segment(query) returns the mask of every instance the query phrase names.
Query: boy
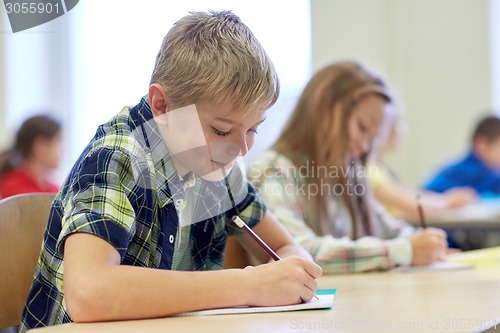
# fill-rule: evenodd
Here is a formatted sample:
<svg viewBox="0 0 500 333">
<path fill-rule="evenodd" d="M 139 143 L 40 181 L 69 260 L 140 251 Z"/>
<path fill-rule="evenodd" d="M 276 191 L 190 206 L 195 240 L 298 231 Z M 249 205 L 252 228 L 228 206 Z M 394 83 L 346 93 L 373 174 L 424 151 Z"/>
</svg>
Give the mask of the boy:
<svg viewBox="0 0 500 333">
<path fill-rule="evenodd" d="M 441 170 L 429 181 L 425 187 L 426 189 L 438 192 L 443 192 L 454 187 L 468 187 L 473 189 L 479 194 L 483 196 L 496 196 L 500 195 L 500 119 L 496 116 L 486 116 L 477 124 L 472 137 L 472 147 L 465 157 L 458 161 L 450 164 Z"/>
<path fill-rule="evenodd" d="M 186 311 L 228 306 L 289 304 L 310 300 L 313 296 L 321 270 L 306 252 L 295 243 L 263 205 L 234 163 L 236 157 L 245 154 L 251 148 L 257 127 L 265 118 L 265 111 L 275 103 L 278 95 L 279 83 L 271 62 L 249 29 L 232 12 L 192 13 L 178 21 L 165 37 L 155 64 L 148 95 L 134 108 L 125 108 L 107 123 L 102 125 L 73 168 L 52 206 L 41 254 L 23 315 L 21 330 L 72 321 L 88 322 L 159 317 Z M 221 270 L 226 236 L 238 232 L 230 220 L 233 215 L 239 215 L 280 255 L 287 258 L 271 264 L 237 270 Z M 253 240 L 240 235 L 240 242 L 250 250 L 258 249 Z M 258 258 L 263 262 L 270 259 L 261 253 Z"/>
</svg>

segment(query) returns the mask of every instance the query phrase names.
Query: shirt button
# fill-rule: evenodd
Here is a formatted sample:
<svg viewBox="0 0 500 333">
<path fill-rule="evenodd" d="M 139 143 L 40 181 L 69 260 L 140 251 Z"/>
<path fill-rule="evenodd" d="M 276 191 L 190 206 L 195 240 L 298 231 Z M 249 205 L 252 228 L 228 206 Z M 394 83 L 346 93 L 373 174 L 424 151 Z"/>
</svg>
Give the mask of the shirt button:
<svg viewBox="0 0 500 333">
<path fill-rule="evenodd" d="M 181 211 L 185 208 L 187 204 L 186 200 L 180 199 L 176 199 L 178 200 L 175 200 L 174 204 L 177 210 Z"/>
<path fill-rule="evenodd" d="M 175 236 L 171 235 L 169 237 L 169 241 L 172 245 L 174 242 L 174 237 Z"/>
</svg>

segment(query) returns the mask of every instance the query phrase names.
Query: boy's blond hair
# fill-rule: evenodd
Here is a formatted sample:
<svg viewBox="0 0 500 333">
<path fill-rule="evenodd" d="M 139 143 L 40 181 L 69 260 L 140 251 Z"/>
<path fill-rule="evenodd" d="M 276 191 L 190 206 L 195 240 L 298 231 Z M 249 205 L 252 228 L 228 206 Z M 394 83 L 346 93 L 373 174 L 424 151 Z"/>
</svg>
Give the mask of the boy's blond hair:
<svg viewBox="0 0 500 333">
<path fill-rule="evenodd" d="M 203 101 L 218 104 L 229 102 L 234 103 L 235 110 L 245 113 L 253 108 L 268 109 L 276 102 L 279 94 L 279 81 L 272 63 L 261 45 L 247 26 L 241 22 L 240 18 L 229 11 L 193 12 L 177 21 L 164 38 L 161 48 L 157 56 L 154 70 L 151 79 L 151 84 L 158 83 L 165 87 L 170 102 L 177 108 Z"/>
</svg>

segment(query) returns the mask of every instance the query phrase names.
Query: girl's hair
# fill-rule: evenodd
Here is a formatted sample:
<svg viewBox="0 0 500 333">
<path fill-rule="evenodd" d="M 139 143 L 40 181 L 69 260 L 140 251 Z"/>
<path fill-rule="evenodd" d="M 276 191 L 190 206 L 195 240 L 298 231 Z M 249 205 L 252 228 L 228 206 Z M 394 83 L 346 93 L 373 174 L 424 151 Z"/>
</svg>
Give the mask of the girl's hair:
<svg viewBox="0 0 500 333">
<path fill-rule="evenodd" d="M 332 171 L 319 177 L 311 169 L 308 175 L 316 175 L 305 179 L 306 184 L 315 184 L 318 189 L 331 188 L 342 189 L 342 197 L 352 217 L 354 238 L 358 238 L 355 220 L 360 210 L 365 232 L 370 233 L 370 214 L 365 202 L 353 202 L 353 198 L 348 195 L 353 189 L 348 189 L 350 173 L 356 173 L 352 167 L 351 162 L 346 160 L 348 143 L 348 122 L 355 104 L 364 96 L 371 94 L 376 94 L 383 97 L 388 103 L 393 100 L 385 82 L 378 76 L 359 63 L 352 61 L 345 61 L 332 64 L 322 69 L 313 76 L 304 89 L 285 127 L 273 147 L 277 152 L 286 156 L 298 167 L 314 168 Z M 321 193 L 312 198 L 309 203 L 310 215 L 318 215 L 306 222 L 319 234 L 329 233 L 332 221 L 327 221 L 327 199 L 333 193 Z M 366 165 L 365 156 L 359 161 L 362 165 Z M 363 199 L 354 198 L 358 201 Z"/>
<path fill-rule="evenodd" d="M 256 107 L 268 110 L 276 101 L 279 94 L 279 81 L 273 65 L 266 52 L 250 30 L 236 15 L 229 11 L 212 11 L 207 13 L 201 12 L 193 12 L 177 21 L 164 38 L 156 60 L 150 83 L 157 83 L 162 85 L 166 90 L 171 103 L 177 108 L 203 101 L 219 104 L 230 101 L 235 104 L 235 109 L 244 113 Z"/>
<path fill-rule="evenodd" d="M 32 152 L 33 146 L 36 139 L 41 138 L 49 140 L 54 138 L 61 130 L 61 124 L 53 118 L 47 115 L 36 115 L 25 120 L 17 132 L 14 145 L 12 149 L 0 154 L 0 175 L 1 175 L 17 167 L 23 161 L 29 158 Z"/>
</svg>

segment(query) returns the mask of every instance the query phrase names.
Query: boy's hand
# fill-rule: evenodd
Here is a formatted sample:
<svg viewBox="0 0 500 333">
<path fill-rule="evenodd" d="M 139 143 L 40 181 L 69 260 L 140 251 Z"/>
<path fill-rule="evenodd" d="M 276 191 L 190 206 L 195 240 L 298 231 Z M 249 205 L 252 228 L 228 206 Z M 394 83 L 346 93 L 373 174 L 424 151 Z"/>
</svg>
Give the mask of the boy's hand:
<svg viewBox="0 0 500 333">
<path fill-rule="evenodd" d="M 432 228 L 427 228 L 409 238 L 412 244 L 413 252 L 412 265 L 427 265 L 436 261 L 443 261 L 446 259 L 448 246 L 446 239 L 446 232 L 440 229 Z"/>
<path fill-rule="evenodd" d="M 471 188 L 462 187 L 458 188 L 453 188 L 443 193 L 447 202 L 447 207 L 451 208 L 455 208 L 459 207 L 476 202 L 478 199 L 478 195 L 476 191 Z"/>
<path fill-rule="evenodd" d="M 243 270 L 246 275 L 246 281 L 248 288 L 248 305 L 255 306 L 270 306 L 296 304 L 311 300 L 315 293 L 317 284 L 315 279 L 319 278 L 322 274 L 322 269 L 316 264 L 303 258 L 296 256 L 291 256 L 276 262 L 253 267 L 249 266 Z"/>
</svg>

